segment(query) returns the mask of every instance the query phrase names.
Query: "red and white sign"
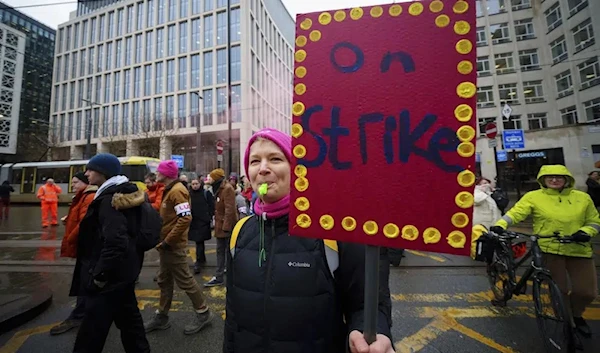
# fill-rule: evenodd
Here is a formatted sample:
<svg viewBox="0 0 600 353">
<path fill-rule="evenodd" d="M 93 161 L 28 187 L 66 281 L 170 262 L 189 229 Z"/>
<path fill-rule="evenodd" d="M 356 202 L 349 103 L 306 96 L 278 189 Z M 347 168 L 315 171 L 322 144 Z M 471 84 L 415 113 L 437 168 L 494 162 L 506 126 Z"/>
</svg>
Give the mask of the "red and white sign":
<svg viewBox="0 0 600 353">
<path fill-rule="evenodd" d="M 216 145 L 217 155 L 222 155 L 222 154 L 224 150 L 224 143 L 221 141 L 217 141 Z"/>
<path fill-rule="evenodd" d="M 487 138 L 492 139 L 494 139 L 497 135 L 497 127 L 495 123 L 488 123 L 485 128 L 485 133 Z"/>
</svg>

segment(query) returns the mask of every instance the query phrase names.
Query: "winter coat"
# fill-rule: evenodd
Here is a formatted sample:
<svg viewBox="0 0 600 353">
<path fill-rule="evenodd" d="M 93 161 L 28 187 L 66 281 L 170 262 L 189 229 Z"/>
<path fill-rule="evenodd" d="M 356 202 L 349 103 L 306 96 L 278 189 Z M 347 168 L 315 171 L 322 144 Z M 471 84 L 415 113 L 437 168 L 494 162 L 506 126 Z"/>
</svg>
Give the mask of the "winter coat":
<svg viewBox="0 0 600 353">
<path fill-rule="evenodd" d="M 208 191 L 202 189 L 196 190 L 191 189 L 190 192 L 192 219 L 189 231 L 189 240 L 197 242 L 210 240 L 211 236 L 211 223 L 214 212 L 214 200 L 212 194 Z"/>
<path fill-rule="evenodd" d="M 156 210 L 160 212 L 160 208 L 162 203 L 162 199 L 165 187 L 165 185 L 161 183 L 155 183 L 155 185 L 151 187 L 146 189 L 146 192 L 148 196 L 149 203 L 151 203 L 152 207 Z"/>
<path fill-rule="evenodd" d="M 64 257 L 77 258 L 77 251 L 78 239 L 80 228 L 80 224 L 87 212 L 89 206 L 93 200 L 98 187 L 90 184 L 85 190 L 80 191 L 73 197 L 66 220 L 65 230 L 65 234 L 62 240 L 60 257 Z"/>
<path fill-rule="evenodd" d="M 215 204 L 215 238 L 225 238 L 229 236 L 238 220 L 238 216 L 235 198 L 235 191 L 231 185 L 222 178 L 221 180 L 213 182 L 213 190 L 216 189 L 215 196 L 216 201 Z"/>
<path fill-rule="evenodd" d="M 242 352 L 247 353 L 277 352 L 296 353 L 342 353 L 346 351 L 349 331 L 363 329 L 363 308 L 365 265 L 365 246 L 353 243 L 337 243 L 338 256 L 333 261 L 337 260 L 339 265 L 332 275 L 327 261 L 324 240 L 289 236 L 288 227 L 288 215 L 264 222 L 264 247 L 267 259 L 259 266 L 260 230 L 259 216 L 252 216 L 242 226 L 227 266 L 227 287 L 224 353 Z M 389 275 L 389 261 L 386 248 L 381 248 L 379 276 L 379 308 L 377 322 L 377 332 L 391 338 L 391 301 L 388 283 Z"/>
<path fill-rule="evenodd" d="M 559 232 L 561 236 L 569 236 L 581 230 L 591 236 L 596 236 L 600 230 L 600 217 L 589 195 L 574 188 L 575 181 L 572 175 L 564 165 L 547 165 L 541 167 L 537 179 L 542 189 L 529 192 L 522 197 L 517 203 L 496 225 L 504 228 L 525 220 L 529 215 L 533 215 L 533 228 L 534 234 L 543 235 L 551 235 L 555 232 Z M 550 238 L 545 239 L 541 238 L 537 241 L 542 251 L 548 253 L 574 257 L 591 258 L 593 253 L 591 243 L 580 244 L 576 243 L 570 244 L 562 244 Z M 545 175 L 564 175 L 567 179 L 567 183 L 563 191 L 547 188 L 543 180 Z"/>
<path fill-rule="evenodd" d="M 1 185 L 0 186 L 0 199 L 5 199 L 10 200 L 10 194 L 11 192 L 15 192 L 14 188 L 7 182 L 5 182 Z"/>
<path fill-rule="evenodd" d="M 94 295 L 100 292 L 107 292 L 133 285 L 140 272 L 143 259 L 143 253 L 139 251 L 136 245 L 136 238 L 139 231 L 138 221 L 140 213 L 140 206 L 145 200 L 145 193 L 132 183 L 127 182 L 101 189 L 89 206 L 88 211 L 80 224 L 79 231 L 83 236 L 78 238 L 77 260 L 70 292 L 70 296 L 85 296 Z M 107 284 L 101 289 L 94 283 L 94 279 Z"/>
<path fill-rule="evenodd" d="M 236 207 L 238 215 L 239 220 L 240 219 L 249 215 L 248 211 L 248 207 L 247 200 L 238 192 L 235 197 Z"/>
<path fill-rule="evenodd" d="M 588 189 L 587 191 L 590 196 L 596 207 L 600 207 L 600 185 L 597 181 L 590 178 L 588 178 L 586 182 L 587 187 Z"/>
<path fill-rule="evenodd" d="M 500 211 L 496 203 L 491 196 L 480 188 L 476 186 L 474 193 L 474 202 L 473 221 L 473 225 L 479 224 L 484 226 L 488 229 L 496 223 L 502 216 Z"/>
<path fill-rule="evenodd" d="M 188 243 L 188 234 L 192 218 L 190 202 L 190 196 L 188 190 L 180 180 L 175 181 L 166 186 L 162 200 L 162 205 L 160 209 L 160 213 L 163 223 L 161 230 L 161 240 L 168 244 L 173 249 L 179 249 L 186 248 Z"/>
</svg>

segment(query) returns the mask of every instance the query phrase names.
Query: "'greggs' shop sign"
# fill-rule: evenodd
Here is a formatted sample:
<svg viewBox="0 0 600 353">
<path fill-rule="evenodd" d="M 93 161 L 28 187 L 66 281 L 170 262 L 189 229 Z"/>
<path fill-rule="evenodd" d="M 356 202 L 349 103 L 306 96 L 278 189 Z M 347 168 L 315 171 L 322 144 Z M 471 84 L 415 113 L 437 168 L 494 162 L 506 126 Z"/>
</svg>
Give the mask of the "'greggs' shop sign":
<svg viewBox="0 0 600 353">
<path fill-rule="evenodd" d="M 469 255 L 470 247 L 475 157 L 475 97 L 476 93 L 475 10 L 472 2 L 436 0 L 358 8 L 298 15 L 297 22 L 292 136 L 293 148 L 292 207 L 289 232 L 294 235 L 438 252 Z"/>
</svg>

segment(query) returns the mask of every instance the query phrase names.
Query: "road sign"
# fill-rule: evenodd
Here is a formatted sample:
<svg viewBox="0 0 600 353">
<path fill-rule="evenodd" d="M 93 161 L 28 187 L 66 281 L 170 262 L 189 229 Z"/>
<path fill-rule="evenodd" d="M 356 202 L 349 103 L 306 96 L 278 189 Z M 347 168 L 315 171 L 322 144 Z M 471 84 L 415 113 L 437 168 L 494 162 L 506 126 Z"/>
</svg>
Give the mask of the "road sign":
<svg viewBox="0 0 600 353">
<path fill-rule="evenodd" d="M 221 141 L 217 141 L 216 145 L 217 155 L 222 155 L 222 154 L 224 150 L 224 143 Z"/>
<path fill-rule="evenodd" d="M 506 103 L 503 107 L 502 112 L 503 116 L 507 119 L 511 116 L 512 110 L 512 108 L 507 104 Z"/>
<path fill-rule="evenodd" d="M 524 131 L 520 129 L 516 130 L 504 130 L 503 135 L 503 143 L 505 149 L 520 149 L 525 148 Z"/>
<path fill-rule="evenodd" d="M 182 155 L 171 155 L 171 160 L 175 161 L 179 169 L 183 169 L 184 167 L 184 156 Z"/>
<path fill-rule="evenodd" d="M 508 156 L 506 151 L 502 150 L 500 150 L 496 152 L 497 163 L 498 162 L 505 162 L 508 160 Z"/>
<path fill-rule="evenodd" d="M 497 143 L 496 139 L 488 139 L 488 146 L 489 148 L 493 148 L 497 147 Z"/>
<path fill-rule="evenodd" d="M 495 139 L 496 136 L 498 131 L 495 123 L 488 123 L 485 127 L 485 133 L 487 138 L 491 139 Z"/>
<path fill-rule="evenodd" d="M 217 156 L 217 160 L 218 162 L 222 162 L 223 160 L 223 156 L 222 154 L 218 154 Z"/>
</svg>

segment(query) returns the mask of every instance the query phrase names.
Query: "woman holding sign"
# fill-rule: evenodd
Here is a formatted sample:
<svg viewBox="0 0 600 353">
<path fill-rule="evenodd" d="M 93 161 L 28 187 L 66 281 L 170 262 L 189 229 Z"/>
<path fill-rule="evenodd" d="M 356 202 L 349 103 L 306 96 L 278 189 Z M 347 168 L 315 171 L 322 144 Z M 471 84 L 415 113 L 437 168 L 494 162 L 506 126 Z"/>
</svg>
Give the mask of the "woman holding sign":
<svg viewBox="0 0 600 353">
<path fill-rule="evenodd" d="M 255 215 L 240 220 L 233 231 L 230 246 L 232 255 L 228 265 L 224 352 L 280 352 L 343 353 L 348 349 L 354 353 L 394 353 L 391 341 L 391 302 L 388 284 L 389 266 L 386 250 L 382 249 L 380 267 L 378 333 L 376 341 L 369 346 L 362 334 L 363 326 L 365 250 L 363 245 L 344 243 L 326 245 L 323 240 L 289 236 L 288 217 L 290 207 L 291 149 L 291 137 L 273 129 L 263 129 L 252 136 L 245 153 L 244 163 L 253 189 L 258 191 L 259 197 L 254 206 Z"/>
</svg>

